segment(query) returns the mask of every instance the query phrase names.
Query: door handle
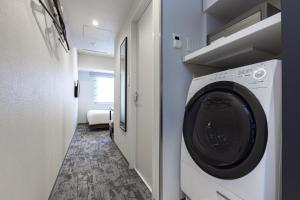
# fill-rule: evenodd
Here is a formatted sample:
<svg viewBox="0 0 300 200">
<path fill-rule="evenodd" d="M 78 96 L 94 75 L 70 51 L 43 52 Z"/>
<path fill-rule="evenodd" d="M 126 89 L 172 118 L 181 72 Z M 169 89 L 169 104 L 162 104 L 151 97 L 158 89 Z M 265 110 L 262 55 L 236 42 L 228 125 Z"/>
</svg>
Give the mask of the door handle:
<svg viewBox="0 0 300 200">
<path fill-rule="evenodd" d="M 138 101 L 138 96 L 139 98 L 138 92 L 135 92 L 134 97 L 134 101 L 137 105 Z"/>
</svg>

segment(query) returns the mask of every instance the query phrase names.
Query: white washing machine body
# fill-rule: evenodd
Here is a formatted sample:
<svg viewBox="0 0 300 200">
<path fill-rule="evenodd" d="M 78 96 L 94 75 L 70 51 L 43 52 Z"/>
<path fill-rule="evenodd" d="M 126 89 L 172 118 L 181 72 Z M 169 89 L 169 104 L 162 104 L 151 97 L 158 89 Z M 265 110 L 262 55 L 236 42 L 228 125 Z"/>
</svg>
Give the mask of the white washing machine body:
<svg viewBox="0 0 300 200">
<path fill-rule="evenodd" d="M 187 147 L 184 136 L 182 140 L 181 155 L 181 187 L 184 193 L 192 200 L 281 200 L 281 138 L 282 132 L 281 121 L 281 93 L 282 89 L 281 82 L 281 60 L 272 60 L 265 62 L 225 71 L 193 79 L 188 94 L 187 105 L 197 92 L 208 85 L 213 83 L 226 81 L 236 83 L 245 87 L 254 94 L 264 111 L 267 123 L 267 138 L 264 152 L 259 162 L 252 170 L 241 177 L 235 178 L 220 178 L 208 173 L 200 167 L 192 157 Z"/>
</svg>

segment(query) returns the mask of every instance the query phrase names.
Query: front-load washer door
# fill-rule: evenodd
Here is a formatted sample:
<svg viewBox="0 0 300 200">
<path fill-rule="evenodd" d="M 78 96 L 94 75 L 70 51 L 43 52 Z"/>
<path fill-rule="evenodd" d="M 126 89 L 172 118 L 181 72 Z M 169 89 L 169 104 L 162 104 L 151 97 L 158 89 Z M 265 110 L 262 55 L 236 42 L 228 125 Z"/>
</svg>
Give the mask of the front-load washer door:
<svg viewBox="0 0 300 200">
<path fill-rule="evenodd" d="M 187 104 L 184 118 L 183 133 L 184 139 L 187 149 L 195 163 L 203 170 L 207 173 L 215 177 L 223 179 L 235 179 L 244 176 L 253 170 L 258 164 L 263 156 L 266 146 L 268 134 L 266 117 L 263 108 L 257 99 L 251 91 L 242 85 L 233 82 L 225 81 L 210 84 L 198 91 Z"/>
</svg>

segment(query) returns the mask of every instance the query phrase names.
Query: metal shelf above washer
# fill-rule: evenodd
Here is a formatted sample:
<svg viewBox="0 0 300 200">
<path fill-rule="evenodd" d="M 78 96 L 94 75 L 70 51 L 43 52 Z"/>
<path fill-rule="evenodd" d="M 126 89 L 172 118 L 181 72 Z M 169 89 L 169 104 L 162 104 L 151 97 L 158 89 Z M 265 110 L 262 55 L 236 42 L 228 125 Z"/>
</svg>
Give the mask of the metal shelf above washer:
<svg viewBox="0 0 300 200">
<path fill-rule="evenodd" d="M 206 66 L 217 67 L 233 67 L 245 65 L 276 58 L 280 55 L 281 51 L 281 12 L 266 19 L 240 31 L 233 34 L 227 37 L 222 38 L 209 45 L 194 52 L 185 56 L 184 58 L 184 62 L 187 63 L 197 64 Z"/>
</svg>

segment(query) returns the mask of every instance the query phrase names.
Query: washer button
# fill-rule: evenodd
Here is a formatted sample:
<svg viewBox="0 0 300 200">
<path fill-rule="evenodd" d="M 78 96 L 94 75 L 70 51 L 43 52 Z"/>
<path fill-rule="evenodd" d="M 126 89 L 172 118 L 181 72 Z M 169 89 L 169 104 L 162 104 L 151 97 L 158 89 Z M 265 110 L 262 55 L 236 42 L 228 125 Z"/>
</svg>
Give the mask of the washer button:
<svg viewBox="0 0 300 200">
<path fill-rule="evenodd" d="M 261 79 L 265 77 L 267 72 L 266 71 L 265 69 L 261 68 L 259 69 L 255 71 L 254 70 L 253 77 L 256 79 Z"/>
</svg>

